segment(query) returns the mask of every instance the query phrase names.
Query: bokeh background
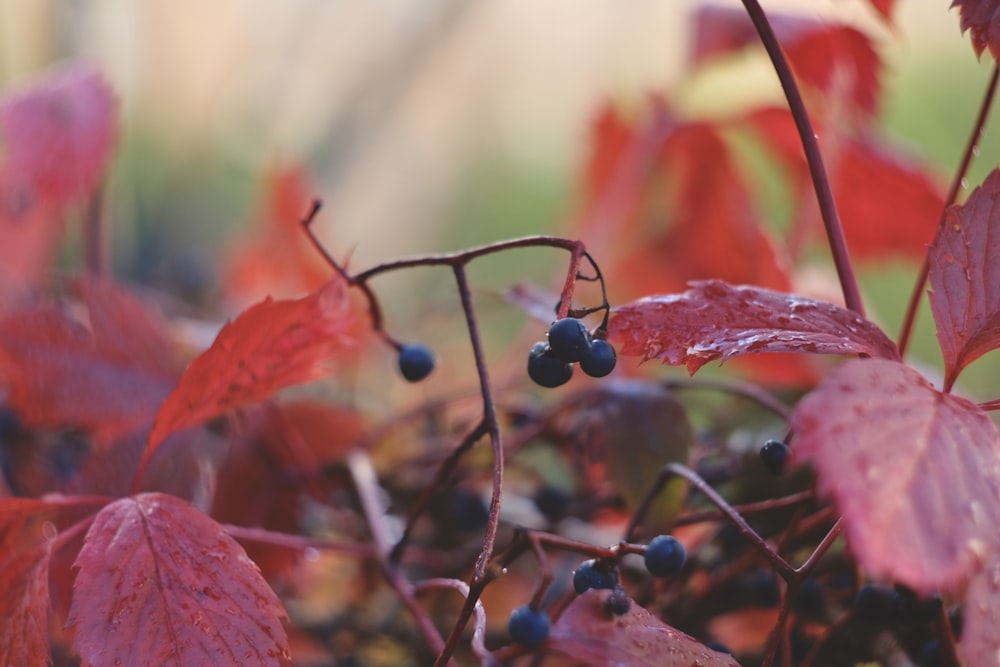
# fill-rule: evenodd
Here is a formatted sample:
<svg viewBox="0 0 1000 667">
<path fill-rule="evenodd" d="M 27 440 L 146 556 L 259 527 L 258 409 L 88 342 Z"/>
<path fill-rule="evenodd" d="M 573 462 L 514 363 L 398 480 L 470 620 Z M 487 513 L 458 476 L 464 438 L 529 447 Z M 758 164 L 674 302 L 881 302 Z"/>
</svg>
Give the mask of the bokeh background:
<svg viewBox="0 0 1000 667">
<path fill-rule="evenodd" d="M 209 303 L 218 288 L 221 251 L 256 223 L 268 174 L 281 165 L 302 166 L 326 207 L 317 226 L 322 237 L 359 267 L 400 255 L 448 249 L 517 235 L 565 231 L 577 210 L 581 170 L 595 113 L 605 99 L 636 105 L 652 93 L 666 93 L 685 115 L 727 114 L 763 99 L 780 100 L 780 90 L 763 52 L 690 76 L 685 65 L 695 0 L 587 0 L 572 3 L 550 0 L 282 0 L 145 0 L 0 0 L 0 87 L 18 86 L 60 61 L 84 61 L 101 69 L 120 97 L 123 128 L 109 193 L 115 265 L 121 274 Z M 989 73 L 988 63 L 978 63 L 947 1 L 898 0 L 891 30 L 861 0 L 764 1 L 767 10 L 793 9 L 807 16 L 831 16 L 864 26 L 878 36 L 888 67 L 882 118 L 890 136 L 932 160 L 944 184 L 957 161 Z M 863 267 L 864 291 L 874 300 L 877 317 L 895 334 L 913 266 Z M 399 322 L 415 321 L 438 301 L 439 276 L 389 278 L 381 288 Z M 526 254 L 523 259 L 483 263 L 495 286 L 532 277 L 552 283 L 552 254 Z M 976 184 L 1000 161 L 998 133 L 989 129 L 969 182 Z M 918 354 L 935 361 L 933 331 L 925 309 L 916 338 Z M 971 370 L 970 387 L 989 383 Z M 431 297 L 413 300 L 414 285 Z"/>
</svg>

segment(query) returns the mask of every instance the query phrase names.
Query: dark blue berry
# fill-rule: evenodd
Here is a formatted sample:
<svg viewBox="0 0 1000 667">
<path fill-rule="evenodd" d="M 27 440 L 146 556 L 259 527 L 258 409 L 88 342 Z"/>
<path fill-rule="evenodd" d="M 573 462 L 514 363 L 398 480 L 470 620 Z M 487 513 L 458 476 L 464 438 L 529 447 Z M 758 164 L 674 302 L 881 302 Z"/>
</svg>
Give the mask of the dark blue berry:
<svg viewBox="0 0 1000 667">
<path fill-rule="evenodd" d="M 788 445 L 781 441 L 777 440 L 767 440 L 760 451 L 760 457 L 766 469 L 772 474 L 778 476 L 784 472 L 790 452 Z"/>
<path fill-rule="evenodd" d="M 551 355 L 549 346 L 545 343 L 536 343 L 529 354 L 527 370 L 530 378 L 538 385 L 548 388 L 554 388 L 565 384 L 572 376 L 573 368 L 570 364 Z"/>
<path fill-rule="evenodd" d="M 855 596 L 854 603 L 855 613 L 861 621 L 874 625 L 883 626 L 892 624 L 898 621 L 901 602 L 900 595 L 896 591 L 886 587 L 869 584 L 862 587 Z"/>
<path fill-rule="evenodd" d="M 480 496 L 474 492 L 464 489 L 457 489 L 452 498 L 452 513 L 457 529 L 464 531 L 476 531 L 482 528 L 487 524 L 489 515 L 488 509 Z"/>
<path fill-rule="evenodd" d="M 924 644 L 920 649 L 917 658 L 917 664 L 920 667 L 939 667 L 942 663 L 940 643 L 936 639 L 932 639 Z"/>
<path fill-rule="evenodd" d="M 573 571 L 573 583 L 574 589 L 579 595 L 591 589 L 614 589 L 618 582 L 617 572 L 614 564 L 605 561 L 595 560 L 586 560 Z"/>
<path fill-rule="evenodd" d="M 751 602 L 758 607 L 768 608 L 777 606 L 780 601 L 780 592 L 776 575 L 771 570 L 757 570 L 749 575 L 746 579 L 744 585 Z"/>
<path fill-rule="evenodd" d="M 603 377 L 611 373 L 615 367 L 616 363 L 616 353 L 612 345 L 605 340 L 599 339 L 593 341 L 592 345 L 580 361 L 580 368 L 588 375 L 596 378 Z"/>
<path fill-rule="evenodd" d="M 723 643 L 715 640 L 706 642 L 705 646 L 717 652 L 729 654 L 731 655 L 732 651 Z"/>
<path fill-rule="evenodd" d="M 589 350 L 592 343 L 591 335 L 582 321 L 575 318 L 565 318 L 557 321 L 551 326 L 548 332 L 548 343 L 551 350 L 551 355 L 558 359 L 568 363 L 573 363 L 581 361 Z"/>
<path fill-rule="evenodd" d="M 408 382 L 418 382 L 427 377 L 433 370 L 435 366 L 435 359 L 431 351 L 426 347 L 420 344 L 405 344 L 400 348 L 398 358 L 398 366 L 401 373 Z"/>
<path fill-rule="evenodd" d="M 686 553 L 684 547 L 677 539 L 670 535 L 659 535 L 651 540 L 646 549 L 644 555 L 645 566 L 650 573 L 659 577 L 668 577 L 677 574 L 682 568 L 686 559 Z"/>
<path fill-rule="evenodd" d="M 555 520 L 561 517 L 566 511 L 572 500 L 572 496 L 566 492 L 556 487 L 546 485 L 541 487 L 536 493 L 534 497 L 535 504 L 539 511 L 549 520 Z"/>
<path fill-rule="evenodd" d="M 821 617 L 825 609 L 826 603 L 826 594 L 822 583 L 814 579 L 809 579 L 802 582 L 795 595 L 794 606 L 795 611 L 800 615 L 812 618 L 817 618 Z"/>
<path fill-rule="evenodd" d="M 896 591 L 900 594 L 899 603 L 899 619 L 900 623 L 918 625 L 933 622 L 939 615 L 943 606 L 942 599 L 938 596 L 922 598 L 912 591 L 898 586 Z"/>
<path fill-rule="evenodd" d="M 509 618 L 508 629 L 511 639 L 520 645 L 531 648 L 540 645 L 547 639 L 551 624 L 549 616 L 544 610 L 532 610 L 527 604 L 514 610 Z"/>
<path fill-rule="evenodd" d="M 605 602 L 605 608 L 608 613 L 615 616 L 621 616 L 627 613 L 631 606 L 631 601 L 628 595 L 624 589 L 620 587 L 616 587 L 607 598 Z"/>
</svg>

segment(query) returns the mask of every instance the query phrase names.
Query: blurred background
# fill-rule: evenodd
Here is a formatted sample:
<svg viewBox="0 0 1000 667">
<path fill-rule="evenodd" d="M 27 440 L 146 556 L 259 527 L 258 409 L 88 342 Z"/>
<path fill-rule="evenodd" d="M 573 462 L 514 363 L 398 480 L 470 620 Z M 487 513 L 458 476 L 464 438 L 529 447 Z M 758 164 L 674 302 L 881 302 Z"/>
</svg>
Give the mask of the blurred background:
<svg viewBox="0 0 1000 667">
<path fill-rule="evenodd" d="M 68 60 L 87 62 L 102 70 L 121 100 L 122 133 L 109 191 L 115 263 L 120 273 L 204 302 L 218 289 L 220 250 L 258 224 L 268 185 L 277 169 L 302 168 L 306 190 L 327 202 L 317 226 L 322 239 L 357 268 L 400 255 L 450 249 L 513 236 L 566 230 L 578 208 L 582 168 L 595 115 L 605 100 L 638 105 L 652 93 L 667 93 L 678 110 L 691 116 L 728 113 L 782 95 L 764 54 L 755 51 L 721 71 L 685 74 L 694 0 L 588 0 L 570 3 L 547 0 L 285 0 L 279 3 L 256 0 L 93 0 L 0 0 L 0 87 L 21 86 L 52 65 Z M 790 9 L 808 16 L 831 16 L 862 26 L 876 36 L 885 55 L 887 94 L 881 115 L 889 135 L 932 161 L 945 184 L 960 154 L 990 70 L 977 61 L 947 1 L 898 0 L 891 31 L 862 0 L 764 1 L 766 10 Z M 913 267 L 879 266 L 863 274 L 864 286 L 891 333 L 896 331 Z M 444 299 L 454 308 L 452 293 L 413 303 L 414 284 L 436 296 L 437 277 L 386 278 L 385 298 L 402 323 Z M 552 253 L 526 254 L 523 260 L 484 262 L 497 287 L 534 276 L 552 286 Z M 969 182 L 976 185 L 997 162 L 1000 145 L 990 128 Z M 925 311 L 917 337 L 919 348 L 933 347 L 933 331 Z"/>
</svg>

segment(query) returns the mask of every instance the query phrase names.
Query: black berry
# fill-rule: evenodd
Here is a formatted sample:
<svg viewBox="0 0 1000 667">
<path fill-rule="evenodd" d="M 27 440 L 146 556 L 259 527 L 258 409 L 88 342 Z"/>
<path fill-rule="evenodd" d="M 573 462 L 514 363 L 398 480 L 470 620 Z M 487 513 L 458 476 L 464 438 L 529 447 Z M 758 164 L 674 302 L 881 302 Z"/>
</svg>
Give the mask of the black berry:
<svg viewBox="0 0 1000 667">
<path fill-rule="evenodd" d="M 613 564 L 605 561 L 595 560 L 586 560 L 573 572 L 573 583 L 574 589 L 579 595 L 591 589 L 613 589 L 618 583 L 617 573 Z"/>
<path fill-rule="evenodd" d="M 719 653 L 732 654 L 732 652 L 726 645 L 721 642 L 714 640 L 705 643 L 705 646 Z"/>
<path fill-rule="evenodd" d="M 527 370 L 530 378 L 538 385 L 548 388 L 554 388 L 565 384 L 572 377 L 573 367 L 568 363 L 551 355 L 549 346 L 544 343 L 535 343 L 529 355 Z"/>
<path fill-rule="evenodd" d="M 920 649 L 917 656 L 917 664 L 920 667 L 940 667 L 942 664 L 941 649 L 938 640 L 932 639 L 924 644 Z"/>
<path fill-rule="evenodd" d="M 401 373 L 408 382 L 418 382 L 427 377 L 434 370 L 435 362 L 433 354 L 427 347 L 419 344 L 405 344 L 400 348 L 398 358 L 398 366 Z"/>
<path fill-rule="evenodd" d="M 766 469 L 772 474 L 778 476 L 784 472 L 790 452 L 788 445 L 781 441 L 777 440 L 767 440 L 760 451 L 760 457 Z"/>
<path fill-rule="evenodd" d="M 608 597 L 605 602 L 605 608 L 608 613 L 615 616 L 621 616 L 625 614 L 629 611 L 631 605 L 631 601 L 625 590 L 620 587 L 616 587 Z"/>
<path fill-rule="evenodd" d="M 826 606 L 826 594 L 822 583 L 814 579 L 809 579 L 802 582 L 795 596 L 794 604 L 794 608 L 797 613 L 803 616 L 815 619 L 821 618 Z"/>
<path fill-rule="evenodd" d="M 744 585 L 751 602 L 756 606 L 766 608 L 774 607 L 778 605 L 781 599 L 780 592 L 776 575 L 771 570 L 758 570 L 749 574 L 745 580 Z"/>
<path fill-rule="evenodd" d="M 603 377 L 611 373 L 615 367 L 616 363 L 616 353 L 612 345 L 605 340 L 600 339 L 594 340 L 590 348 L 584 355 L 580 362 L 580 368 L 588 375 L 596 378 Z"/>
<path fill-rule="evenodd" d="M 562 516 L 570 505 L 573 499 L 571 495 L 564 491 L 556 487 L 546 485 L 541 487 L 536 493 L 534 497 L 534 502 L 539 511 L 550 521 L 554 521 Z"/>
<path fill-rule="evenodd" d="M 942 600 L 938 595 L 922 598 L 912 591 L 898 585 L 896 590 L 899 595 L 899 619 L 900 623 L 917 625 L 929 623 L 935 620 L 939 616 L 943 606 Z"/>
<path fill-rule="evenodd" d="M 660 535 L 652 539 L 645 550 L 644 559 L 647 570 L 656 577 L 668 577 L 677 574 L 682 568 L 686 559 L 686 553 L 684 547 L 677 539 L 670 535 Z"/>
<path fill-rule="evenodd" d="M 870 624 L 881 626 L 894 624 L 898 620 L 901 602 L 899 593 L 886 587 L 868 584 L 862 587 L 855 596 L 854 603 L 854 610 L 859 619 Z"/>
<path fill-rule="evenodd" d="M 575 318 L 565 318 L 557 321 L 551 326 L 548 332 L 548 343 L 553 357 L 568 363 L 574 363 L 582 360 L 591 347 L 592 341 L 591 335 L 582 321 Z"/>
<path fill-rule="evenodd" d="M 488 509 L 480 496 L 472 491 L 464 489 L 457 489 L 452 497 L 451 508 L 455 526 L 462 531 L 476 531 L 484 527 L 487 523 L 489 515 Z"/>
<path fill-rule="evenodd" d="M 540 645 L 547 639 L 551 624 L 549 616 L 544 610 L 532 610 L 527 604 L 514 610 L 509 618 L 508 629 L 511 639 L 520 645 L 531 648 Z"/>
</svg>

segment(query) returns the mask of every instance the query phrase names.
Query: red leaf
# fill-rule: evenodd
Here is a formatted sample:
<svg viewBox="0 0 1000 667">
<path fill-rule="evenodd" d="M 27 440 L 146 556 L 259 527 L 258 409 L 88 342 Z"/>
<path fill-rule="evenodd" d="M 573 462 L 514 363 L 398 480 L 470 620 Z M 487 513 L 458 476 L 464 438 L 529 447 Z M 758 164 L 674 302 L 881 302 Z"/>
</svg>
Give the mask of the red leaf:
<svg viewBox="0 0 1000 667">
<path fill-rule="evenodd" d="M 724 361 L 740 355 L 770 352 L 802 352 L 822 354 L 866 354 L 880 358 L 899 359 L 896 347 L 876 325 L 839 306 L 826 302 L 751 286 L 733 286 L 721 281 L 693 281 L 689 290 L 682 294 L 652 296 L 615 308 L 609 327 L 609 335 L 621 344 L 620 354 L 642 356 L 646 359 L 659 358 L 669 365 L 686 364 L 691 375 L 709 361 L 717 359 Z"/>
<path fill-rule="evenodd" d="M 44 667 L 49 664 L 49 637 L 48 626 L 49 596 L 48 589 L 51 542 L 47 541 L 30 551 L 0 556 L 0 664 L 30 667 Z"/>
<path fill-rule="evenodd" d="M 13 314 L 0 321 L 0 373 L 7 385 L 9 404 L 27 425 L 52 427 L 79 426 L 91 430 L 99 441 L 106 443 L 131 431 L 148 426 L 156 409 L 176 379 L 179 369 L 170 344 L 163 334 L 166 325 L 142 303 L 121 286 L 111 281 L 81 280 L 78 287 L 87 310 L 89 330 L 54 306 L 41 306 Z"/>
<path fill-rule="evenodd" d="M 81 656 L 83 665 L 144 664 L 187 666 L 225 664 L 290 665 L 289 649 L 281 620 L 285 616 L 282 605 L 243 550 L 219 525 L 187 503 L 169 495 L 152 493 L 119 500 L 105 507 L 94 519 L 76 562 L 77 574 L 69 622 L 77 627 L 74 646 Z"/>
<path fill-rule="evenodd" d="M 937 392 L 918 372 L 898 362 L 881 360 L 853 360 L 837 368 L 797 406 L 789 424 L 794 434 L 793 453 L 800 460 L 811 462 L 817 471 L 819 490 L 832 495 L 844 516 L 847 539 L 860 564 L 874 577 L 887 577 L 926 593 L 939 589 L 953 590 L 995 546 L 995 528 L 1000 522 L 1000 435 L 988 415 L 968 400 Z"/>
<path fill-rule="evenodd" d="M 646 610 L 633 602 L 628 612 L 621 616 L 614 616 L 605 611 L 604 604 L 609 592 L 601 590 L 591 590 L 576 598 L 566 609 L 552 628 L 545 649 L 565 655 L 578 663 L 594 667 L 616 667 L 623 664 L 632 667 L 689 667 L 694 664 L 703 667 L 739 667 L 731 655 L 714 651 L 687 635 L 665 624 Z"/>
<path fill-rule="evenodd" d="M 950 389 L 961 370 L 980 356 L 1000 346 L 1000 232 L 1000 207 L 996 206 L 1000 193 L 1000 170 L 994 170 L 979 187 L 974 190 L 964 205 L 953 207 L 947 212 L 945 223 L 930 249 L 929 258 L 930 302 L 945 363 L 945 388 Z"/>
<path fill-rule="evenodd" d="M 60 210 L 51 200 L 41 197 L 29 180 L 27 175 L 16 171 L 8 165 L 0 166 L 0 304 L 12 303 L 24 296 L 40 284 L 49 272 L 65 227 Z"/>
<path fill-rule="evenodd" d="M 298 167 L 278 167 L 267 174 L 265 194 L 260 217 L 248 241 L 237 246 L 230 254 L 225 280 L 228 293 L 240 300 L 255 301 L 266 295 L 290 296 L 317 289 L 329 279 L 330 269 L 309 241 L 300 224 L 302 218 L 308 210 L 314 188 L 309 184 L 305 171 Z"/>
<path fill-rule="evenodd" d="M 944 202 L 944 193 L 926 166 L 870 135 L 858 138 L 840 139 L 835 149 L 828 152 L 828 163 L 835 197 L 838 203 L 845 234 L 851 251 L 859 258 L 880 259 L 901 255 L 921 259 L 934 234 Z M 815 196 L 809 179 L 803 152 L 791 115 L 786 109 L 768 108 L 751 113 L 746 119 L 791 175 L 802 208 L 812 216 L 810 231 L 815 236 L 820 230 L 813 203 Z"/>
<path fill-rule="evenodd" d="M 887 22 L 891 22 L 892 14 L 894 8 L 895 0 L 869 0 L 869 2 L 872 6 L 883 18 Z"/>
<path fill-rule="evenodd" d="M 305 493 L 326 502 L 335 487 L 335 482 L 320 474 L 324 467 L 338 462 L 349 449 L 357 444 L 363 432 L 363 422 L 356 412 L 313 401 L 300 400 L 265 406 L 256 414 L 251 415 L 231 440 L 226 457 L 219 467 L 210 515 L 220 522 L 293 533 L 301 531 L 299 508 Z M 299 559 L 300 553 L 284 548 L 277 549 L 269 545 L 249 543 L 247 552 L 268 577 L 277 573 Z"/>
<path fill-rule="evenodd" d="M 117 104 L 107 83 L 98 72 L 81 67 L 55 73 L 39 84 L 8 97 L 0 103 L 0 131 L 6 151 L 6 165 L 27 176 L 39 193 L 62 204 L 86 199 L 96 191 L 102 181 L 117 135 Z"/>
<path fill-rule="evenodd" d="M 194 359 L 157 413 L 144 460 L 169 435 L 179 430 L 196 425 L 233 409 L 269 398 L 280 389 L 319 378 L 329 373 L 328 364 L 333 355 L 351 342 L 345 334 L 351 324 L 345 287 L 338 278 L 301 299 L 276 301 L 269 298 L 251 307 L 222 329 L 210 348 Z"/>
<path fill-rule="evenodd" d="M 1000 560 L 994 559 L 970 581 L 964 606 L 961 639 L 961 647 L 967 664 L 975 667 L 1000 665 L 1000 634 L 997 630 L 1000 625 Z"/>
<path fill-rule="evenodd" d="M 988 48 L 995 60 L 1000 60 L 1000 0 L 953 0 L 951 7 L 958 7 L 960 14 L 960 27 L 963 32 L 970 31 L 973 48 L 978 58 Z"/>
<path fill-rule="evenodd" d="M 826 22 L 780 13 L 770 13 L 769 20 L 800 82 L 819 90 L 823 95 L 849 99 L 856 107 L 868 113 L 875 112 L 880 89 L 881 60 L 867 35 L 848 25 L 832 25 Z M 745 11 L 741 9 L 709 6 L 699 8 L 695 18 L 695 35 L 692 48 L 692 64 L 696 65 L 707 58 L 740 50 L 750 45 L 759 44 L 759 39 Z"/>
</svg>

